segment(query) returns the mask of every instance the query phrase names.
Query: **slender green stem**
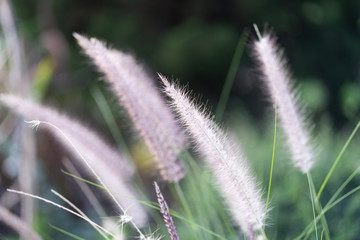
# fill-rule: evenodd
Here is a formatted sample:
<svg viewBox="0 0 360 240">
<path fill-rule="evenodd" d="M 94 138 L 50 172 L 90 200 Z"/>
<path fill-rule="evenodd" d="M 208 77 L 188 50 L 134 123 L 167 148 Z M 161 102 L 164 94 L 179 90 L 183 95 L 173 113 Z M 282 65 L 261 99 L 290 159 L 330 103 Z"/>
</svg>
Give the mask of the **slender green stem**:
<svg viewBox="0 0 360 240">
<path fill-rule="evenodd" d="M 117 125 L 116 121 L 112 112 L 103 94 L 99 88 L 100 87 L 95 87 L 91 89 L 91 94 L 103 116 L 106 123 L 113 137 L 117 144 L 123 148 L 126 148 L 123 150 L 127 152 L 125 153 L 130 156 L 129 151 L 126 143 Z"/>
<path fill-rule="evenodd" d="M 178 196 L 186 214 L 190 219 L 191 221 L 195 222 L 194 217 L 188 203 L 184 194 L 178 182 L 174 184 L 175 190 Z"/>
<path fill-rule="evenodd" d="M 61 134 L 64 138 L 71 146 L 76 152 L 76 153 L 80 158 L 86 165 L 94 176 L 104 188 L 111 198 L 121 210 L 123 212 L 122 213 L 126 214 L 126 210 L 124 208 L 119 202 L 112 192 L 103 181 L 96 172 L 95 170 L 89 163 L 84 156 L 74 144 L 68 136 L 59 128 L 55 125 L 49 122 L 45 121 L 36 121 L 37 126 L 38 125 L 42 124 L 47 125 L 53 128 Z M 129 221 L 134 228 L 139 234 L 140 236 L 144 236 L 144 235 L 132 219 Z"/>
<path fill-rule="evenodd" d="M 67 231 L 63 229 L 50 224 L 49 225 L 50 227 L 70 237 L 74 239 L 81 240 L 85 240 L 85 239 L 78 236 Z"/>
<path fill-rule="evenodd" d="M 337 200 L 335 201 L 331 204 L 330 204 L 326 210 L 327 211 L 329 210 L 336 205 L 342 201 L 346 198 L 358 191 L 360 190 L 360 186 L 357 187 L 345 194 Z"/>
<path fill-rule="evenodd" d="M 312 209 L 314 221 L 314 230 L 316 235 L 316 239 L 318 239 L 317 226 L 317 222 L 315 220 L 316 218 L 315 213 L 314 200 L 314 196 L 313 191 L 314 193 L 311 183 L 310 175 L 308 172 L 307 177 L 309 185 L 310 194 L 311 198 Z"/>
<path fill-rule="evenodd" d="M 264 220 L 264 228 L 263 226 L 264 230 L 266 225 L 266 220 L 268 208 L 269 203 L 271 186 L 272 182 L 273 168 L 274 164 L 275 152 L 276 144 L 277 126 L 277 106 L 275 102 L 275 113 L 274 126 L 274 130 L 273 147 L 272 158 L 271 165 L 269 183 L 267 197 L 266 204 Z"/>
<path fill-rule="evenodd" d="M 196 223 L 189 220 L 188 219 L 181 216 L 177 214 L 174 214 L 173 211 L 170 210 L 171 215 L 187 223 L 192 227 L 195 227 L 200 229 L 210 234 L 211 234 L 211 235 L 223 240 L 225 240 L 227 239 L 218 234 Z"/>
<path fill-rule="evenodd" d="M 323 215 L 332 208 L 339 203 L 351 195 L 360 190 L 360 186 L 358 186 L 341 197 L 337 200 L 332 203 L 333 204 L 328 203 L 324 208 L 320 214 L 316 217 L 315 221 L 317 221 L 320 219 L 321 215 Z M 295 240 L 299 240 L 306 234 L 307 236 L 303 239 L 307 239 L 310 234 L 311 234 L 312 230 L 311 230 L 313 222 L 311 222 L 304 230 Z"/>
<path fill-rule="evenodd" d="M 326 215 L 321 215 L 321 221 L 323 228 L 325 232 L 325 235 L 326 239 L 330 240 L 330 234 L 327 223 L 325 216 Z M 310 173 L 308 173 L 308 178 L 310 181 L 312 193 L 314 198 L 315 198 L 316 194 L 315 187 L 313 182 L 312 177 Z M 315 199 L 315 206 L 318 214 L 320 214 L 322 211 L 322 207 L 320 201 L 317 201 L 317 199 Z"/>
<path fill-rule="evenodd" d="M 360 186 L 358 187 L 357 187 L 344 195 L 337 200 L 335 201 L 336 198 L 345 187 L 356 175 L 360 170 L 360 167 L 358 167 L 347 179 L 339 188 L 333 196 L 328 202 L 318 215 L 316 218 L 316 221 L 318 221 L 321 217 L 323 215 L 329 210 L 333 207 L 339 203 L 347 197 L 359 190 L 360 190 Z M 301 239 L 305 234 L 309 235 L 312 231 L 311 230 L 311 226 L 313 223 L 311 222 L 296 239 L 297 240 Z"/>
<path fill-rule="evenodd" d="M 329 179 L 333 173 L 338 163 L 342 157 L 342 156 L 345 151 L 356 133 L 360 126 L 360 121 L 359 121 L 355 128 L 346 142 L 344 146 L 340 152 L 332 166 L 325 179 L 321 186 L 321 187 L 316 197 L 316 201 L 318 201 Z"/>
<path fill-rule="evenodd" d="M 206 191 L 207 189 L 207 184 L 204 180 L 201 175 L 202 174 L 198 168 L 189 167 L 188 162 L 193 160 L 187 159 L 187 161 L 183 161 L 183 166 L 187 174 L 187 178 L 184 179 L 183 183 L 186 183 L 187 190 L 186 192 L 188 196 L 190 195 L 193 200 L 192 204 L 196 205 L 202 205 L 195 208 L 191 211 L 196 217 L 196 222 L 201 225 L 207 228 L 210 228 L 211 221 L 219 221 L 215 226 L 220 226 L 220 219 L 216 218 L 217 219 L 210 219 L 207 214 L 213 210 L 213 206 L 209 206 L 209 202 L 205 200 L 205 201 L 200 200 L 205 196 L 209 196 Z M 199 189 L 199 183 L 202 183 L 202 187 Z M 216 231 L 218 234 L 223 235 L 220 231 Z M 210 239 L 209 236 L 206 237 Z M 197 163 L 192 163 L 195 164 Z"/>
<path fill-rule="evenodd" d="M 233 228 L 228 216 L 223 210 L 223 205 L 219 204 L 218 204 L 220 200 L 218 199 L 219 197 L 216 193 L 216 189 L 212 189 L 208 187 L 204 189 L 200 188 L 196 193 L 201 195 L 202 197 L 206 196 L 209 198 L 213 198 L 211 199 L 217 198 L 217 200 L 212 208 L 213 209 L 215 208 L 219 210 L 218 212 L 220 216 L 219 218 L 213 219 L 212 220 L 213 224 L 218 225 L 221 223 L 223 224 L 228 232 L 227 236 L 233 236 L 237 235 Z M 208 181 L 202 177 L 202 170 L 194 159 L 192 155 L 187 151 L 183 151 L 181 154 L 181 157 L 184 158 L 184 165 L 186 168 L 186 172 L 189 173 L 191 172 L 193 178 L 190 178 L 191 182 L 196 181 L 198 182 Z"/>
<path fill-rule="evenodd" d="M 337 157 L 331 168 L 324 181 L 316 197 L 315 202 L 316 204 L 319 203 L 319 199 L 323 190 L 325 187 L 336 166 L 341 158 L 343 154 L 352 140 L 354 136 L 358 130 L 360 126 L 360 121 L 359 121 L 340 152 Z M 336 198 L 345 187 L 356 175 L 360 170 L 359 166 L 347 179 L 339 188 L 326 205 L 324 209 L 320 211 L 316 221 L 324 215 L 327 210 L 329 210 L 329 206 L 333 207 L 334 205 L 333 203 Z M 310 223 L 299 236 L 297 239 L 301 239 L 302 236 L 311 234 L 311 230 L 309 229 L 310 225 Z M 325 230 L 325 235 L 326 237 L 327 232 Z"/>
<path fill-rule="evenodd" d="M 247 39 L 247 35 L 243 32 L 241 35 L 239 40 L 231 63 L 227 75 L 220 97 L 216 110 L 216 118 L 218 122 L 221 122 L 226 106 L 230 93 L 237 71 L 240 62 L 242 57 Z"/>
<path fill-rule="evenodd" d="M 340 193 L 354 177 L 358 174 L 360 170 L 360 165 L 345 181 L 338 189 L 335 193 L 331 198 L 329 201 L 329 203 L 332 203 L 337 197 Z"/>
<path fill-rule="evenodd" d="M 178 198 L 180 201 L 181 206 L 182 206 L 184 211 L 186 215 L 186 217 L 188 217 L 190 221 L 188 221 L 188 222 L 192 228 L 192 229 L 196 231 L 194 234 L 194 239 L 201 239 L 201 234 L 203 233 L 199 232 L 198 224 L 191 224 L 196 222 L 193 214 L 190 208 L 190 206 L 178 182 L 173 184 L 169 185 L 173 195 L 178 197 Z"/>
<path fill-rule="evenodd" d="M 117 145 L 121 148 L 121 152 L 131 161 L 127 161 L 129 165 L 133 165 L 135 169 L 135 176 L 137 181 L 137 187 L 143 191 L 138 191 L 141 193 L 141 197 L 147 197 L 145 193 L 143 195 L 145 187 L 141 179 L 138 168 L 134 166 L 134 162 L 130 152 L 129 147 L 124 138 L 117 124 L 114 116 L 107 101 L 99 87 L 93 87 L 91 91 L 92 96 L 96 103 L 112 135 L 114 140 L 115 140 Z"/>
<path fill-rule="evenodd" d="M 202 226 L 195 222 L 195 221 L 187 219 L 187 218 L 182 216 L 177 212 L 171 209 L 170 210 L 170 214 L 174 217 L 178 219 L 183 221 L 191 226 L 191 227 L 203 230 L 203 231 L 212 235 L 213 236 L 217 237 L 217 238 L 225 240 L 225 238 L 218 234 L 205 227 Z M 156 210 L 160 210 L 159 204 L 155 202 L 137 200 L 137 199 L 130 198 L 117 192 L 113 191 L 115 193 L 126 198 L 134 200 L 141 204 Z M 106 189 L 104 187 L 100 185 L 80 177 L 74 175 L 70 173 L 63 171 L 66 174 L 77 179 L 94 186 L 102 189 Z"/>
</svg>

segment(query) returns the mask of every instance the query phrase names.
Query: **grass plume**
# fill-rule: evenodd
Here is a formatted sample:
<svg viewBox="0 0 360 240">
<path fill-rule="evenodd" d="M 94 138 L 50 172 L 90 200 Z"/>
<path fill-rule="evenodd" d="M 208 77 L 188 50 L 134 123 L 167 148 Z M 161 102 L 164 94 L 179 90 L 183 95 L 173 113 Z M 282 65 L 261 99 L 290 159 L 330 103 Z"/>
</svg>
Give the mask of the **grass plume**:
<svg viewBox="0 0 360 240">
<path fill-rule="evenodd" d="M 276 45 L 276 39 L 267 33 L 263 36 L 258 33 L 259 40 L 254 42 L 254 54 L 262 73 L 262 77 L 273 103 L 277 105 L 280 121 L 286 135 L 288 146 L 289 146 L 294 164 L 301 172 L 306 174 L 310 171 L 314 164 L 315 152 L 309 129 L 309 124 L 307 123 L 303 108 L 300 106 L 296 92 L 293 86 L 293 80 L 291 79 L 291 75 L 287 67 L 287 63 L 283 55 L 283 51 Z"/>
<path fill-rule="evenodd" d="M 171 83 L 163 76 L 158 75 L 164 84 L 164 91 L 170 97 L 173 108 L 179 115 L 181 120 L 197 146 L 197 150 L 202 156 L 214 174 L 219 190 L 223 196 L 236 223 L 250 239 L 267 239 L 262 229 L 265 212 L 265 205 L 261 199 L 261 194 L 247 164 L 245 157 L 238 145 L 235 141 L 230 140 L 226 133 L 218 126 L 214 122 L 205 112 L 197 108 L 184 91 L 179 89 L 175 84 Z"/>
<path fill-rule="evenodd" d="M 160 207 L 160 211 L 163 217 L 165 224 L 170 235 L 170 239 L 173 240 L 179 240 L 179 237 L 177 233 L 176 228 L 174 224 L 173 220 L 170 214 L 168 206 L 163 196 L 157 183 L 155 182 L 154 181 L 154 185 L 158 202 Z"/>
<path fill-rule="evenodd" d="M 123 197 L 116 195 L 116 198 L 127 211 L 129 215 L 133 217 L 135 222 L 140 226 L 146 223 L 146 213 L 142 206 L 131 199 L 135 199 L 133 190 L 129 188 L 125 181 L 129 180 L 133 171 L 128 165 L 123 157 L 118 154 L 116 150 L 111 148 L 94 133 L 77 122 L 54 110 L 31 102 L 22 98 L 12 95 L 1 94 L 0 101 L 9 108 L 28 119 L 35 119 L 42 121 L 49 122 L 58 127 L 65 135 L 61 134 L 53 128 L 45 124 L 41 125 L 57 137 L 60 141 L 79 162 L 85 169 L 89 170 L 82 160 L 80 160 L 78 155 L 73 147 L 64 136 L 68 137 L 76 148 L 84 157 L 89 164 L 96 172 L 109 189 L 118 192 L 127 197 Z"/>
<path fill-rule="evenodd" d="M 178 155 L 184 146 L 185 138 L 181 130 L 177 125 L 174 117 L 165 104 L 150 77 L 132 56 L 119 51 L 107 48 L 105 44 L 94 38 L 89 39 L 81 35 L 75 33 L 74 36 L 84 51 L 93 61 L 100 71 L 104 73 L 107 81 L 111 86 L 120 103 L 126 110 L 133 122 L 136 130 L 145 141 L 150 150 L 154 156 L 154 160 L 163 179 L 169 182 L 178 182 L 184 175 L 183 169 L 178 159 Z"/>
</svg>

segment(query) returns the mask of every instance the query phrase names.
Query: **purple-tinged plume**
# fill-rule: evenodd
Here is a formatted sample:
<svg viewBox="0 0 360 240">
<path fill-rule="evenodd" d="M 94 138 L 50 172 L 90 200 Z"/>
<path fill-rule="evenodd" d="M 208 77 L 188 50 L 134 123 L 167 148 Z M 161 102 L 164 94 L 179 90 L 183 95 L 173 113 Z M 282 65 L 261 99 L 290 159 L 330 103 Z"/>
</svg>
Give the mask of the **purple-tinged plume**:
<svg viewBox="0 0 360 240">
<path fill-rule="evenodd" d="M 176 231 L 176 229 L 172 218 L 170 214 L 168 206 L 163 196 L 157 183 L 155 181 L 154 184 L 157 197 L 158 202 L 160 207 L 160 211 L 163 217 L 163 219 L 170 235 L 170 239 L 173 240 L 179 240 L 179 237 Z"/>
<path fill-rule="evenodd" d="M 245 233 L 251 239 L 263 239 L 263 225 L 265 213 L 265 205 L 261 199 L 261 195 L 256 183 L 255 179 L 252 175 L 248 166 L 244 155 L 236 142 L 231 140 L 223 130 L 213 122 L 209 116 L 195 106 L 193 102 L 189 99 L 184 91 L 180 89 L 172 83 L 169 83 L 165 77 L 159 75 L 164 84 L 164 91 L 170 97 L 173 108 L 179 115 L 181 120 L 197 146 L 197 150 L 202 156 L 214 174 L 220 192 L 229 206 L 229 209 L 236 223 Z"/>
<path fill-rule="evenodd" d="M 57 137 L 57 138 L 79 162 L 88 171 L 90 170 L 85 163 L 79 157 L 74 147 L 81 153 L 92 168 L 96 170 L 96 173 L 108 188 L 112 191 L 118 192 L 125 197 L 115 195 L 117 200 L 119 201 L 123 208 L 127 209 L 127 214 L 132 217 L 137 225 L 142 226 L 147 222 L 147 216 L 143 206 L 135 201 L 134 191 L 128 187 L 125 181 L 130 179 L 133 170 L 122 156 L 117 153 L 117 151 L 109 146 L 94 133 L 79 123 L 58 112 L 53 109 L 36 104 L 14 95 L 0 94 L 0 101 L 10 109 L 15 112 L 23 116 L 29 120 L 38 120 L 44 122 L 48 122 L 55 126 L 62 131 L 64 135 L 48 124 L 39 124 Z M 70 140 L 73 145 L 68 141 Z"/>
<path fill-rule="evenodd" d="M 104 73 L 107 81 L 118 98 L 120 104 L 125 108 L 133 122 L 136 130 L 145 141 L 150 150 L 154 156 L 154 160 L 158 168 L 163 179 L 169 182 L 178 182 L 184 175 L 183 169 L 181 165 L 178 161 L 178 156 L 184 146 L 185 138 L 183 133 L 177 125 L 174 117 L 163 101 L 152 80 L 145 71 L 142 66 L 138 64 L 132 56 L 119 51 L 107 48 L 103 42 L 93 38 L 89 39 L 80 35 L 75 33 L 74 36 L 84 51 L 93 61 L 100 71 Z"/>
<path fill-rule="evenodd" d="M 293 84 L 289 70 L 287 68 L 287 63 L 283 55 L 283 51 L 278 48 L 275 43 L 275 39 L 269 34 L 266 34 L 254 43 L 254 52 L 263 76 L 262 77 L 274 104 L 278 109 L 278 114 L 287 139 L 287 142 L 291 152 L 294 165 L 303 173 L 308 173 L 312 168 L 314 163 L 315 151 L 313 146 L 313 142 L 310 136 L 309 125 L 306 123 L 303 109 L 298 102 L 297 95 L 293 88 Z"/>
</svg>

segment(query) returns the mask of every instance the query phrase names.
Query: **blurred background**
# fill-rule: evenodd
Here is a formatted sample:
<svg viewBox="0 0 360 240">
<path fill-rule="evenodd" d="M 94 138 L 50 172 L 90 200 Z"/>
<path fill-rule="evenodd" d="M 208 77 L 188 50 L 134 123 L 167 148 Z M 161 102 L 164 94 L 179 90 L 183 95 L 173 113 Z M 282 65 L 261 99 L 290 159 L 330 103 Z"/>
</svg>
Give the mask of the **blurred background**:
<svg viewBox="0 0 360 240">
<path fill-rule="evenodd" d="M 127 130 L 129 123 L 110 92 L 102 81 L 97 80 L 102 77 L 83 54 L 71 34 L 75 32 L 103 40 L 113 47 L 133 54 L 157 80 L 156 72 L 177 79 L 202 97 L 203 102 L 208 101 L 208 107 L 215 113 L 226 78 L 229 74 L 231 65 L 235 62 L 233 81 L 223 120 L 243 140 L 243 144 L 262 185 L 266 189 L 269 169 L 268 158 L 272 152 L 273 111 L 260 81 L 256 66 L 251 56 L 252 42 L 256 35 L 252 26 L 255 22 L 262 31 L 272 31 L 277 37 L 279 45 L 283 48 L 302 100 L 305 104 L 323 149 L 328 149 L 320 156 L 319 165 L 326 164 L 314 178 L 318 187 L 336 155 L 359 119 L 360 110 L 360 0 L 337 1 L 223 0 L 172 1 L 162 0 L 149 1 L 139 0 L 108 1 L 104 0 L 18 0 L 7 1 L 12 12 L 21 62 L 21 81 L 15 84 L 20 88 L 19 92 L 29 92 L 39 101 L 65 111 L 90 125 L 111 142 L 111 131 L 107 126 L 96 104 L 96 92 L 101 91 L 109 102 L 119 125 L 128 141 L 133 142 L 132 132 Z M 64 180 L 64 174 L 60 172 L 62 155 L 62 149 L 46 134 L 39 137 L 37 150 L 41 159 L 56 159 L 50 162 L 44 160 L 37 173 L 42 185 L 37 186 L 40 192 L 55 186 L 76 196 L 78 190 L 68 185 L 73 179 Z M 301 225 L 308 220 L 308 216 L 297 216 L 292 219 L 281 220 L 282 211 L 302 211 L 309 206 L 300 204 L 298 198 L 302 194 L 291 188 L 291 184 L 301 185 L 300 177 L 282 184 L 283 177 L 290 176 L 295 172 L 288 172 L 282 176 L 279 169 L 277 188 L 290 189 L 281 193 L 283 198 L 274 196 L 275 206 L 282 206 L 273 211 L 274 226 L 271 239 L 284 239 L 289 235 L 289 221 Z M 359 239 L 357 229 L 344 234 L 344 229 L 360 220 L 354 209 L 359 198 L 345 204 L 339 211 L 333 212 L 334 217 L 344 213 L 348 218 L 340 223 L 334 220 L 329 222 L 337 239 Z M 2 191 L 11 185 L 18 173 L 13 169 L 20 164 L 7 156 L 14 151 L 11 144 L 4 140 L 1 147 L 2 169 Z M 345 157 L 349 160 L 342 168 L 340 179 L 332 182 L 335 186 L 351 173 L 358 161 L 358 149 L 354 146 Z M 1 51 L 5 51 L 11 41 L 5 42 L 9 32 L 8 12 L 4 10 L 4 0 L 0 0 L 1 6 L 0 18 L 2 22 L 0 34 Z M 65 213 L 50 208 L 42 213 L 44 217 L 50 213 L 68 221 Z M 0 71 L 2 83 L 16 77 Z M 71 199 L 81 206 L 85 196 Z M 43 226 L 43 232 L 47 233 L 48 226 L 39 220 L 38 226 Z M 7 236 L 10 230 L 0 231 L 0 238 Z M 86 236 L 86 227 L 79 227 L 78 231 Z M 241 56 L 238 63 L 233 60 L 236 53 Z M 141 147 L 135 146 L 132 152 L 136 155 Z M 11 91 L 9 87 L 2 87 L 1 91 Z M 69 221 L 68 226 L 81 223 Z M 286 169 L 288 165 L 284 164 L 278 168 Z M 299 231 L 294 225 L 290 230 Z M 55 239 L 56 233 L 48 233 Z M 257 159 L 265 164 L 257 164 Z M 357 186 L 359 179 L 352 186 Z M 8 113 L 1 112 L 2 117 Z"/>
<path fill-rule="evenodd" d="M 35 65 L 46 58 L 50 58 L 54 66 L 49 87 L 45 94 L 47 98 L 67 98 L 68 94 L 86 101 L 87 90 L 97 83 L 98 74 L 89 65 L 89 61 L 83 56 L 72 35 L 76 32 L 99 38 L 107 42 L 112 46 L 132 53 L 149 68 L 151 73 L 159 72 L 178 79 L 183 83 L 188 83 L 195 92 L 200 93 L 213 104 L 217 103 L 238 42 L 242 33 L 248 36 L 243 57 L 238 68 L 230 98 L 237 104 L 230 104 L 230 108 L 237 108 L 239 102 L 256 117 L 263 114 L 264 104 L 254 64 L 249 56 L 252 40 L 255 36 L 252 26 L 256 22 L 262 31 L 266 29 L 273 30 L 286 54 L 298 86 L 304 89 L 304 98 L 314 118 L 327 113 L 334 127 L 339 128 L 358 114 L 360 99 L 359 89 L 360 73 L 360 2 L 355 0 L 345 1 L 267 1 L 263 0 L 213 1 L 168 1 L 164 0 L 150 1 L 104 1 L 96 0 L 80 1 L 76 0 L 66 1 L 34 1 L 19 0 L 13 1 L 16 24 L 25 41 L 25 48 L 30 63 Z"/>
</svg>

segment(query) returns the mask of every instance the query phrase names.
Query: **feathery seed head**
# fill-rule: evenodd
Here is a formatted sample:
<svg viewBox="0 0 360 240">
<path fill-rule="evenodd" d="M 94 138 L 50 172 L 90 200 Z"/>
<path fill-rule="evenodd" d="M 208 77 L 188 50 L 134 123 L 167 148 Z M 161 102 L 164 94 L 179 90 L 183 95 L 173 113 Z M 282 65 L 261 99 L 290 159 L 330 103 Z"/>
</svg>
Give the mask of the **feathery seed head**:
<svg viewBox="0 0 360 240">
<path fill-rule="evenodd" d="M 74 34 L 74 36 L 87 55 L 93 60 L 95 64 L 106 76 L 106 81 L 110 84 L 112 89 L 118 98 L 119 102 L 126 110 L 134 124 L 135 129 L 145 141 L 151 152 L 153 153 L 155 162 L 163 179 L 170 182 L 178 182 L 184 175 L 183 169 L 178 160 L 178 155 L 183 148 L 185 141 L 185 137 L 182 131 L 178 126 L 172 113 L 167 107 L 155 86 L 151 78 L 132 56 L 116 50 L 112 50 L 106 47 L 105 44 L 95 39 L 88 39 L 78 34 Z"/>
<path fill-rule="evenodd" d="M 261 239 L 262 230 L 265 212 L 265 205 L 261 199 L 261 195 L 255 180 L 250 171 L 243 153 L 237 144 L 229 138 L 225 132 L 213 122 L 211 118 L 198 109 L 191 100 L 187 97 L 186 93 L 173 84 L 168 81 L 164 76 L 160 75 L 159 76 L 164 85 L 164 92 L 170 97 L 172 106 L 179 116 L 197 146 L 197 151 L 200 152 L 206 162 L 211 169 L 214 175 L 220 191 L 227 203 L 234 219 L 248 237 L 256 236 Z"/>
<path fill-rule="evenodd" d="M 89 171 L 87 165 L 79 157 L 75 148 L 81 153 L 89 164 L 96 172 L 108 188 L 114 191 L 118 192 L 127 197 L 115 196 L 124 208 L 128 208 L 129 215 L 133 216 L 135 223 L 140 226 L 145 225 L 147 218 L 146 213 L 142 205 L 128 199 L 136 199 L 134 195 L 134 191 L 123 182 L 132 176 L 133 170 L 122 156 L 118 154 L 116 150 L 110 147 L 94 133 L 76 121 L 69 118 L 50 108 L 45 107 L 13 95 L 1 94 L 0 101 L 10 109 L 14 111 L 28 119 L 36 119 L 37 127 L 40 122 L 48 122 L 60 129 L 64 134 L 62 134 L 54 128 L 47 124 L 39 124 L 55 135 L 60 142 L 66 147 L 86 170 Z"/>
<path fill-rule="evenodd" d="M 161 192 L 159 187 L 155 181 L 154 184 L 158 202 L 160 207 L 160 211 L 163 217 L 163 219 L 170 235 L 170 239 L 173 240 L 179 240 L 179 237 L 177 233 L 175 225 L 171 216 L 169 210 L 168 206 Z"/>
<path fill-rule="evenodd" d="M 315 152 L 313 145 L 313 140 L 311 139 L 309 125 L 305 122 L 306 118 L 303 110 L 299 103 L 294 90 L 290 72 L 287 67 L 286 61 L 283 56 L 283 52 L 276 46 L 274 38 L 269 34 L 265 34 L 261 38 L 254 43 L 254 54 L 262 73 L 262 77 L 273 102 L 277 107 L 280 120 L 286 136 L 288 145 L 289 146 L 294 164 L 301 172 L 306 173 L 310 171 L 314 164 Z"/>
</svg>

